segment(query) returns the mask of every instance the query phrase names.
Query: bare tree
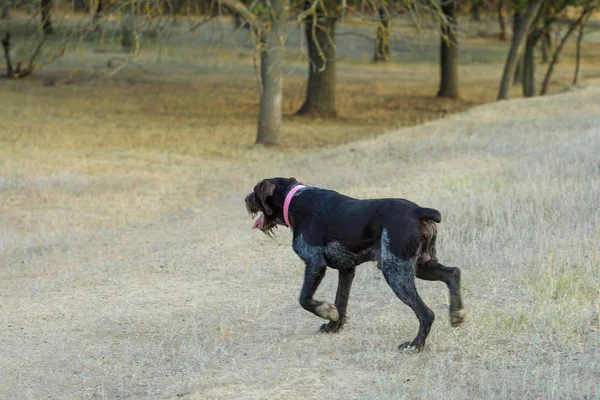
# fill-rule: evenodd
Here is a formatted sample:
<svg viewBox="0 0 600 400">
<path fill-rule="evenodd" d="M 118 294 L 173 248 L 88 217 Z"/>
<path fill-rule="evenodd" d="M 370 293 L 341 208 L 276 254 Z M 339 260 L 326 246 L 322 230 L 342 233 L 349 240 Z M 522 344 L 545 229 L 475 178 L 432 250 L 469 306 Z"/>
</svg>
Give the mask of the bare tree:
<svg viewBox="0 0 600 400">
<path fill-rule="evenodd" d="M 262 143 L 266 145 L 272 145 L 277 143 L 281 131 L 282 115 L 283 81 L 284 47 L 287 30 L 289 0 L 270 0 L 269 5 L 269 27 L 263 33 L 260 50 L 262 91 L 261 90 L 259 116 L 256 143 Z"/>
<path fill-rule="evenodd" d="M 85 12 L 89 11 L 89 2 L 85 0 L 72 0 L 72 3 L 73 11 L 78 12 Z"/>
<path fill-rule="evenodd" d="M 547 94 L 551 77 L 556 63 L 568 39 L 571 35 L 579 26 L 583 24 L 598 6 L 598 0 L 588 0 L 581 10 L 579 17 L 574 21 L 570 23 L 566 33 L 565 33 L 560 42 L 557 46 L 554 52 L 546 73 L 542 85 L 540 93 L 542 95 Z"/>
<path fill-rule="evenodd" d="M 584 30 L 586 26 L 589 19 L 589 14 L 588 16 L 579 27 L 578 35 L 576 43 L 576 62 L 574 75 L 572 84 L 575 85 L 578 83 L 580 76 L 580 66 L 582 55 L 582 43 L 584 35 Z"/>
<path fill-rule="evenodd" d="M 92 27 L 94 30 L 98 30 L 100 27 L 100 20 L 102 19 L 105 7 L 105 2 L 108 0 L 95 0 L 97 1 L 93 12 Z"/>
<path fill-rule="evenodd" d="M 390 57 L 390 40 L 391 36 L 390 34 L 391 14 L 388 9 L 384 4 L 380 4 L 377 10 L 379 20 L 376 33 L 376 46 L 373 61 L 378 62 L 382 62 L 389 61 Z"/>
<path fill-rule="evenodd" d="M 471 19 L 474 21 L 481 21 L 481 12 L 482 0 L 471 0 Z"/>
<path fill-rule="evenodd" d="M 552 25 L 555 20 L 549 11 L 553 8 L 549 7 L 547 9 L 548 11 L 544 13 L 544 25 L 548 28 L 542 33 L 541 40 L 542 63 L 547 63 L 549 60 L 549 55 L 552 50 L 552 35 L 551 37 L 552 29 Z M 564 9 L 568 3 L 566 0 L 563 4 Z M 549 20 L 552 19 L 552 21 Z"/>
<path fill-rule="evenodd" d="M 9 32 L 7 32 L 1 42 L 4 54 L 6 65 L 6 78 L 15 79 L 23 78 L 30 75 L 38 68 L 40 64 L 38 60 L 46 37 L 45 35 L 41 35 L 36 46 L 33 51 L 27 63 L 21 61 L 14 63 L 12 59 L 10 50 L 11 46 L 11 37 Z M 52 59 L 46 60 L 48 64 L 64 54 L 66 45 L 63 43 L 62 47 L 56 55 Z"/>
<path fill-rule="evenodd" d="M 436 97 L 458 98 L 459 94 L 458 85 L 458 42 L 455 30 L 456 22 L 456 4 L 455 0 L 446 0 L 442 5 L 442 11 L 446 20 L 442 20 L 441 29 L 440 58 L 440 74 L 441 76 L 439 89 Z"/>
<path fill-rule="evenodd" d="M 307 41 L 309 64 L 309 74 L 305 101 L 296 114 L 301 115 L 318 115 L 324 117 L 331 117 L 336 115 L 335 89 L 336 85 L 336 62 L 335 29 L 339 16 L 337 0 L 316 0 L 313 4 L 306 0 L 304 12 L 300 16 L 301 20 L 305 18 L 305 33 Z"/>
<path fill-rule="evenodd" d="M 500 27 L 499 40 L 504 41 L 508 40 L 507 39 L 507 34 L 506 21 L 504 13 L 504 0 L 499 0 L 498 3 L 497 7 L 498 17 Z"/>
<path fill-rule="evenodd" d="M 539 12 L 542 5 L 545 0 L 528 0 L 527 8 L 523 12 L 523 21 L 514 30 L 511 42 L 511 46 L 507 57 L 501 81 L 497 98 L 498 100 L 507 99 L 511 82 L 517 62 L 521 58 L 526 40 L 531 26 Z"/>
<path fill-rule="evenodd" d="M 257 144 L 273 145 L 277 143 L 281 134 L 282 114 L 284 48 L 287 32 L 287 24 L 289 12 L 289 0 L 271 0 L 267 2 L 268 13 L 268 21 L 264 22 L 241 2 L 237 0 L 219 0 L 220 4 L 224 5 L 243 20 L 251 27 L 251 31 L 258 42 L 258 48 L 260 59 L 260 70 L 261 92 L 259 110 L 259 116 L 256 141 Z"/>
<path fill-rule="evenodd" d="M 51 19 L 52 6 L 52 0 L 41 0 L 40 6 L 41 10 L 41 25 L 43 33 L 47 35 L 53 34 L 54 32 Z"/>
<path fill-rule="evenodd" d="M 9 18 L 9 13 L 10 1 L 8 0 L 0 0 L 0 19 L 5 20 Z"/>
<path fill-rule="evenodd" d="M 523 60 L 523 93 L 524 97 L 532 97 L 536 95 L 535 82 L 535 71 L 536 67 L 534 51 L 541 38 L 543 45 L 544 38 L 550 31 L 555 22 L 562 14 L 568 6 L 568 0 L 561 2 L 548 2 L 543 4 L 540 11 L 532 23 L 526 42 Z"/>
<path fill-rule="evenodd" d="M 519 85 L 523 83 L 524 67 L 524 58 L 525 57 L 521 56 L 516 64 L 514 71 L 512 85 Z M 522 10 L 516 9 L 513 13 L 513 21 L 512 26 L 513 38 L 515 32 L 519 31 L 520 27 L 524 22 L 524 14 Z"/>
</svg>

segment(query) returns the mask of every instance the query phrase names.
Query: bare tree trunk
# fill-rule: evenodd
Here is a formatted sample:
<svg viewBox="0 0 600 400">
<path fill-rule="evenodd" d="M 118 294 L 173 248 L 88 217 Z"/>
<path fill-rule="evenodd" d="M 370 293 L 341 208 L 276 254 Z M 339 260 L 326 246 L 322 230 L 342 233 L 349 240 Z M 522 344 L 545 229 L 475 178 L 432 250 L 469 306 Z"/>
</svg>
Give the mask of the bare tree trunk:
<svg viewBox="0 0 600 400">
<path fill-rule="evenodd" d="M 6 77 L 8 78 L 12 78 L 13 76 L 13 69 L 12 62 L 10 56 L 10 34 L 7 32 L 2 40 L 2 47 L 3 45 L 4 54 L 6 62 Z"/>
<path fill-rule="evenodd" d="M 516 64 L 513 76 L 513 80 L 512 84 L 516 86 L 523 83 L 524 67 L 524 58 L 525 57 L 521 56 Z M 517 32 L 520 28 L 520 27 L 524 22 L 523 17 L 523 13 L 516 10 L 513 15 L 513 39 L 514 37 L 514 32 Z"/>
<path fill-rule="evenodd" d="M 500 84 L 497 100 L 507 99 L 510 86 L 516 65 L 522 54 L 526 39 L 531 26 L 541 7 L 543 0 L 529 0 L 527 8 L 523 17 L 523 21 L 514 30 L 511 42 L 511 46 L 508 54 Z"/>
<path fill-rule="evenodd" d="M 584 8 L 581 13 L 578 19 L 570 24 L 567 31 L 556 48 L 554 52 L 542 84 L 541 90 L 540 94 L 543 95 L 547 94 L 551 77 L 553 72 L 554 67 L 564 46 L 570 35 L 574 32 L 576 28 L 583 24 L 583 23 L 587 18 L 593 12 L 595 8 L 590 1 Z"/>
<path fill-rule="evenodd" d="M 522 64 L 523 74 L 523 86 L 522 88 L 524 97 L 532 97 L 536 95 L 535 82 L 535 49 L 542 35 L 549 30 L 551 25 L 554 20 L 549 12 L 549 7 L 546 5 L 542 5 L 542 8 L 538 14 L 534 19 L 530 28 L 526 41 Z M 544 23 L 541 27 L 539 23 L 543 14 Z"/>
<path fill-rule="evenodd" d="M 102 17 L 103 8 L 103 4 L 105 0 L 97 0 L 96 9 L 95 7 L 93 18 L 93 26 L 94 30 L 98 30 L 99 28 L 99 22 Z"/>
<path fill-rule="evenodd" d="M 289 10 L 289 0 L 271 0 L 269 13 L 270 23 L 270 30 L 264 34 L 263 45 L 260 51 L 262 87 L 256 143 L 271 145 L 276 144 L 280 135 L 282 120 L 283 74 L 284 47 L 287 30 L 287 25 Z"/>
<path fill-rule="evenodd" d="M 523 97 L 531 97 L 535 96 L 535 49 L 537 41 L 536 34 L 530 34 L 527 39 L 523 59 Z"/>
<path fill-rule="evenodd" d="M 133 51 L 137 43 L 134 20 L 135 16 L 135 9 L 126 11 L 121 19 L 119 28 L 120 30 L 120 44 L 122 48 L 131 51 Z"/>
<path fill-rule="evenodd" d="M 523 83 L 524 68 L 524 58 L 522 55 L 515 67 L 514 73 L 513 80 L 512 84 L 516 86 L 517 85 L 519 85 Z"/>
<path fill-rule="evenodd" d="M 0 18 L 1 20 L 5 20 L 9 19 L 9 4 L 8 0 L 0 0 Z"/>
<path fill-rule="evenodd" d="M 576 45 L 576 63 L 574 76 L 573 81 L 573 85 L 577 84 L 579 80 L 580 74 L 580 64 L 582 56 L 581 46 L 584 35 L 584 29 L 586 25 L 587 21 L 580 25 Z"/>
<path fill-rule="evenodd" d="M 337 21 L 337 17 L 319 16 L 313 14 L 306 17 L 305 30 L 307 41 L 309 61 L 309 75 L 305 102 L 296 114 L 301 115 L 309 115 L 332 116 L 336 116 L 335 99 L 336 73 L 335 57 L 336 59 L 335 38 L 335 25 Z"/>
<path fill-rule="evenodd" d="M 49 35 L 54 33 L 51 20 L 52 0 L 41 0 L 41 23 L 42 29 L 44 34 Z"/>
<path fill-rule="evenodd" d="M 388 11 L 386 7 L 382 6 L 378 8 L 379 19 L 379 23 L 377 27 L 376 40 L 376 46 L 375 53 L 373 61 L 378 62 L 382 62 L 389 61 L 390 51 L 390 20 Z"/>
<path fill-rule="evenodd" d="M 552 29 L 552 25 L 556 20 L 561 12 L 568 3 L 566 3 L 562 6 L 558 6 L 558 8 L 547 5 L 544 8 L 540 13 L 543 20 L 543 29 L 540 33 L 542 58 L 542 63 L 547 63 L 549 60 L 549 55 L 551 51 L 552 44 L 551 33 Z"/>
<path fill-rule="evenodd" d="M 473 21 L 480 21 L 481 19 L 481 4 L 480 0 L 472 0 L 471 3 L 471 16 Z"/>
<path fill-rule="evenodd" d="M 499 40 L 504 41 L 508 40 L 507 39 L 507 34 L 506 21 L 503 8 L 504 6 L 504 0 L 499 0 L 498 3 L 498 15 L 499 23 L 500 27 Z"/>
<path fill-rule="evenodd" d="M 89 3 L 87 1 L 83 0 L 74 0 L 72 1 L 73 11 L 76 12 L 87 12 L 89 7 Z"/>
<path fill-rule="evenodd" d="M 455 32 L 456 16 L 456 5 L 454 0 L 443 3 L 442 10 L 447 18 L 447 23 L 442 23 L 441 30 L 440 57 L 440 68 L 441 76 L 440 87 L 436 97 L 459 98 L 458 79 L 458 44 Z"/>
<path fill-rule="evenodd" d="M 243 20 L 241 16 L 237 13 L 236 12 L 232 12 L 234 26 L 234 30 L 239 30 L 243 25 Z"/>
<path fill-rule="evenodd" d="M 99 19 L 100 18 L 103 11 L 103 4 L 105 0 L 97 0 L 97 4 L 94 16 L 95 19 Z"/>
<path fill-rule="evenodd" d="M 551 31 L 550 27 L 548 27 L 548 30 L 543 33 L 541 39 L 542 61 L 545 64 L 549 62 L 549 57 L 552 50 L 552 46 Z"/>
</svg>

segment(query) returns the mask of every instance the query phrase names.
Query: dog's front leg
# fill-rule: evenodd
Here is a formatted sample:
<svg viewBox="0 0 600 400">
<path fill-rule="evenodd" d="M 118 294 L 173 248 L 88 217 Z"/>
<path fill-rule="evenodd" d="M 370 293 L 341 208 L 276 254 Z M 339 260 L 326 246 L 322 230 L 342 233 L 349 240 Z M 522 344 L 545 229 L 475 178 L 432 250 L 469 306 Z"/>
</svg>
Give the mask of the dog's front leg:
<svg viewBox="0 0 600 400">
<path fill-rule="evenodd" d="M 346 311 L 351 287 L 355 274 L 355 267 L 344 269 L 340 269 L 339 272 L 338 286 L 336 295 L 335 304 L 338 310 L 339 318 L 337 321 L 330 321 L 329 323 L 321 325 L 320 332 L 327 333 L 335 333 L 341 331 L 346 321 Z"/>
<path fill-rule="evenodd" d="M 315 293 L 325 274 L 327 266 L 324 260 L 320 260 L 317 262 L 306 262 L 304 281 L 300 296 L 300 303 L 303 308 L 312 313 L 325 319 L 328 319 L 332 321 L 338 321 L 339 317 L 339 313 L 335 305 L 313 299 L 314 293 Z"/>
</svg>

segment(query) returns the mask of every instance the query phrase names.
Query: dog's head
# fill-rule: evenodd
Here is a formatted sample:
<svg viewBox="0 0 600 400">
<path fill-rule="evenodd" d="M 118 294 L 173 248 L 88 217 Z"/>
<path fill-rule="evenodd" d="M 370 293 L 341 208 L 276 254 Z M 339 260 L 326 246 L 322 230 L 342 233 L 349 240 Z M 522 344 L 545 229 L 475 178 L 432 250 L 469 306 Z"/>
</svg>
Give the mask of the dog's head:
<svg viewBox="0 0 600 400">
<path fill-rule="evenodd" d="M 255 186 L 253 191 L 246 196 L 245 200 L 246 208 L 249 214 L 254 218 L 258 213 L 259 217 L 255 222 L 253 228 L 258 228 L 268 236 L 272 236 L 275 228 L 279 225 L 285 225 L 283 214 L 283 205 L 287 194 L 291 188 L 299 183 L 295 178 L 278 178 L 264 179 Z"/>
</svg>

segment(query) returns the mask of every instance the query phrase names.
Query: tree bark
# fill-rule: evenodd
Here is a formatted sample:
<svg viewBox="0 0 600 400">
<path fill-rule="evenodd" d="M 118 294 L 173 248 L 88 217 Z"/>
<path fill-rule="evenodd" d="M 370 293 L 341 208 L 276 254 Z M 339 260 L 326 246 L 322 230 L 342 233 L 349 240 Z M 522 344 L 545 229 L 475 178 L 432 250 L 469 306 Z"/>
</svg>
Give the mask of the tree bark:
<svg viewBox="0 0 600 400">
<path fill-rule="evenodd" d="M 243 22 L 243 20 L 239 13 L 233 12 L 232 13 L 234 26 L 234 30 L 236 30 L 236 31 L 241 28 L 242 28 Z"/>
<path fill-rule="evenodd" d="M 1 20 L 5 20 L 9 19 L 9 4 L 8 0 L 0 0 L 0 18 Z"/>
<path fill-rule="evenodd" d="M 506 41 L 507 39 L 507 34 L 506 21 L 504 13 L 504 0 L 499 0 L 498 3 L 498 16 L 500 28 L 499 39 L 501 41 Z"/>
<path fill-rule="evenodd" d="M 522 55 L 521 57 L 518 61 L 515 67 L 512 84 L 516 86 L 517 85 L 519 85 L 523 83 L 524 65 L 524 59 Z"/>
<path fill-rule="evenodd" d="M 459 98 L 458 79 L 458 44 L 455 32 L 456 16 L 456 5 L 454 0 L 446 2 L 442 6 L 442 10 L 447 19 L 447 23 L 442 23 L 441 28 L 440 59 L 440 73 L 441 77 L 439 90 L 436 97 Z"/>
<path fill-rule="evenodd" d="M 471 5 L 471 16 L 473 21 L 480 21 L 481 19 L 480 14 L 481 16 L 481 3 L 477 0 L 472 0 Z"/>
<path fill-rule="evenodd" d="M 375 53 L 373 61 L 378 62 L 384 62 L 389 61 L 390 53 L 390 20 L 388 11 L 384 6 L 378 8 L 379 19 L 379 23 L 377 27 L 376 40 L 376 46 Z"/>
<path fill-rule="evenodd" d="M 580 66 L 582 55 L 581 47 L 584 34 L 584 29 L 586 25 L 585 22 L 580 25 L 576 45 L 576 62 L 574 76 L 573 81 L 573 85 L 577 84 L 579 80 L 580 74 Z"/>
<path fill-rule="evenodd" d="M 523 83 L 524 66 L 524 59 L 522 55 L 516 64 L 513 76 L 513 80 L 512 85 L 518 85 Z M 523 13 L 516 10 L 513 15 L 513 38 L 514 36 L 514 32 L 517 32 L 520 28 L 520 27 L 524 22 L 523 17 Z"/>
<path fill-rule="evenodd" d="M 135 9 L 126 10 L 126 9 L 121 19 L 119 29 L 120 27 L 120 44 L 122 48 L 131 51 L 134 49 L 137 43 L 134 20 L 135 16 Z"/>
<path fill-rule="evenodd" d="M 98 31 L 99 27 L 99 22 L 102 17 L 103 7 L 103 2 L 106 0 L 97 0 L 96 9 L 95 7 L 93 18 L 93 29 Z"/>
<path fill-rule="evenodd" d="M 542 63 L 546 64 L 547 63 L 549 62 L 549 57 L 552 50 L 552 48 L 551 29 L 549 27 L 548 30 L 542 34 L 541 41 L 542 59 Z"/>
<path fill-rule="evenodd" d="M 297 113 L 299 115 L 317 115 L 325 117 L 332 117 L 336 116 L 335 100 L 336 70 L 335 60 L 336 56 L 335 41 L 335 25 L 337 21 L 337 17 L 327 16 L 318 16 L 313 13 L 306 18 L 305 31 L 307 40 L 309 63 L 309 75 L 305 101 Z"/>
<path fill-rule="evenodd" d="M 516 86 L 517 85 L 521 85 L 523 82 L 523 77 L 524 65 L 525 60 L 522 55 L 517 62 L 517 65 L 515 65 L 515 72 L 513 75 L 513 80 L 512 84 Z M 513 35 L 511 39 L 514 39 L 515 35 L 514 33 L 520 29 L 524 22 L 523 17 L 523 13 L 519 11 L 515 11 L 513 15 Z"/>
<path fill-rule="evenodd" d="M 525 50 L 523 57 L 523 97 L 531 97 L 535 96 L 535 48 L 537 43 L 537 39 L 536 34 L 533 33 L 528 36 L 526 43 Z"/>
<path fill-rule="evenodd" d="M 543 5 L 542 8 L 538 14 L 533 20 L 526 41 L 522 67 L 523 71 L 522 81 L 523 85 L 523 97 L 532 97 L 536 95 L 535 84 L 535 49 L 542 35 L 549 30 L 551 25 L 554 20 L 551 16 L 550 9 L 547 5 Z M 542 15 L 544 16 L 544 24 L 541 26 L 538 25 Z"/>
<path fill-rule="evenodd" d="M 73 11 L 76 12 L 87 12 L 89 9 L 89 4 L 87 1 L 83 0 L 74 0 L 72 1 Z"/>
<path fill-rule="evenodd" d="M 41 26 L 44 34 L 49 35 L 54 33 L 51 20 L 52 0 L 41 0 Z"/>
<path fill-rule="evenodd" d="M 567 31 L 556 48 L 554 52 L 545 76 L 542 85 L 540 94 L 543 95 L 547 94 L 551 77 L 553 72 L 554 67 L 566 42 L 570 36 L 575 30 L 578 27 L 584 22 L 589 15 L 594 11 L 595 7 L 589 2 L 584 8 L 581 13 L 577 20 L 571 23 Z"/>
<path fill-rule="evenodd" d="M 2 47 L 3 45 L 4 54 L 6 62 L 6 77 L 8 78 L 12 78 L 13 76 L 13 69 L 12 62 L 10 56 L 10 34 L 7 32 L 2 40 Z"/>
<path fill-rule="evenodd" d="M 284 48 L 287 31 L 287 25 L 289 10 L 289 0 L 271 0 L 269 13 L 270 25 L 270 30 L 264 33 L 260 52 L 262 89 L 261 93 L 256 143 L 261 143 L 267 145 L 272 145 L 278 142 L 281 130 L 282 118 L 283 76 Z"/>
<path fill-rule="evenodd" d="M 522 54 L 524 45 L 531 26 L 540 9 L 543 0 L 529 0 L 527 7 L 523 16 L 523 21 L 515 28 L 511 42 L 511 46 L 506 61 L 498 93 L 497 100 L 507 99 L 510 86 L 516 65 Z"/>
</svg>

